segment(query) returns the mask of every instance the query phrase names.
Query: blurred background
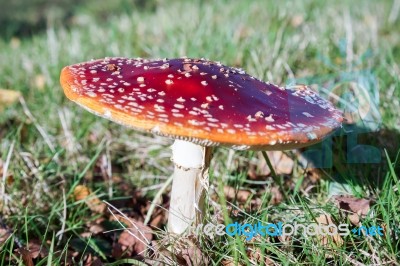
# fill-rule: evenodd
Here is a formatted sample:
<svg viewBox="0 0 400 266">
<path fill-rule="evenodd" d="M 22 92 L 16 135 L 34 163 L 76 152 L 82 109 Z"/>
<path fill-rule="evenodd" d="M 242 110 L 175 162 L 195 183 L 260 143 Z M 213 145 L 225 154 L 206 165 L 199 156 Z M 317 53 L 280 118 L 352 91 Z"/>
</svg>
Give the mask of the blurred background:
<svg viewBox="0 0 400 266">
<path fill-rule="evenodd" d="M 0 3 L 1 7 L 0 14 L 0 33 L 3 38 L 8 39 L 12 37 L 25 37 L 34 35 L 49 27 L 66 26 L 72 26 L 80 17 L 87 16 L 93 16 L 99 21 L 107 21 L 111 16 L 121 14 L 130 14 L 132 9 L 147 10 L 155 10 L 158 1 L 154 0 L 125 0 L 105 1 L 85 0 L 87 1 L 73 0 L 34 0 L 30 1 L 22 0 L 15 0 L 11 1 L 1 0 Z"/>
</svg>

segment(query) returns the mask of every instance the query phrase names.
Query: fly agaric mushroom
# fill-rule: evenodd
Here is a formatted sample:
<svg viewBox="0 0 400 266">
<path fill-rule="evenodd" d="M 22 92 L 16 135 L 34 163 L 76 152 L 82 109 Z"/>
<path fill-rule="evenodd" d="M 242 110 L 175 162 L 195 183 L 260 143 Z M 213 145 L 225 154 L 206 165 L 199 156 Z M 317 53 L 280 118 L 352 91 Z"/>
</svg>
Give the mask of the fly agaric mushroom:
<svg viewBox="0 0 400 266">
<path fill-rule="evenodd" d="M 213 146 L 223 145 L 238 150 L 277 150 L 292 149 L 307 146 L 318 142 L 341 125 L 342 115 L 330 102 L 322 98 L 306 86 L 280 87 L 257 79 L 247 74 L 242 70 L 204 59 L 191 59 L 187 58 L 156 60 L 117 58 L 106 58 L 68 66 L 62 70 L 60 81 L 67 97 L 92 113 L 137 130 L 149 132 L 175 139 L 172 149 L 172 160 L 175 166 L 171 196 L 168 228 L 170 232 L 179 234 L 185 231 L 192 223 L 201 223 L 204 209 L 205 190 L 208 186 L 208 170 Z"/>
</svg>

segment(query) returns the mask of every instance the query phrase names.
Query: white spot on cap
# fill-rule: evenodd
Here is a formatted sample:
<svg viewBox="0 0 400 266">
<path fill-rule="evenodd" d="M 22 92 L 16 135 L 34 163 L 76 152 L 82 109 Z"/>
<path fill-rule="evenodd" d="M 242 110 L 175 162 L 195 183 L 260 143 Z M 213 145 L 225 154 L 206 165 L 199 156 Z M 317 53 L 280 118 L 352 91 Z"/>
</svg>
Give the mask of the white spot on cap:
<svg viewBox="0 0 400 266">
<path fill-rule="evenodd" d="M 315 117 L 307 112 L 303 112 L 302 114 L 307 117 Z"/>
<path fill-rule="evenodd" d="M 176 100 L 179 102 L 185 102 L 185 98 L 184 100 L 183 97 L 180 97 Z"/>
<path fill-rule="evenodd" d="M 257 113 L 256 111 L 255 118 L 260 118 L 264 117 L 264 113 L 262 111 L 258 111 Z"/>
<path fill-rule="evenodd" d="M 188 72 L 186 72 L 185 74 L 185 78 L 186 76 L 187 78 L 191 76 L 192 75 Z"/>
<path fill-rule="evenodd" d="M 139 82 L 144 82 L 144 77 L 138 77 L 137 80 Z"/>
<path fill-rule="evenodd" d="M 217 79 L 217 75 L 212 75 L 212 79 Z"/>
<path fill-rule="evenodd" d="M 93 98 L 97 96 L 97 94 L 93 92 L 90 91 L 86 93 L 88 96 Z"/>
<path fill-rule="evenodd" d="M 200 105 L 202 106 L 200 107 L 204 108 L 208 108 L 209 104 L 210 103 L 204 103 Z"/>
<path fill-rule="evenodd" d="M 308 135 L 307 136 L 309 140 L 312 140 L 317 139 L 317 135 L 315 134 L 316 133 L 310 132 L 306 134 Z"/>
<path fill-rule="evenodd" d="M 253 116 L 250 115 L 245 118 L 250 122 L 256 122 L 257 120 L 251 117 Z"/>
<path fill-rule="evenodd" d="M 207 81 L 201 81 L 201 83 L 203 86 L 207 86 L 208 85 Z"/>
<path fill-rule="evenodd" d="M 105 109 L 104 110 L 103 116 L 106 118 L 111 118 L 112 116 L 111 112 L 109 111 L 111 110 Z"/>
<path fill-rule="evenodd" d="M 170 79 L 166 79 L 168 80 L 165 80 L 165 83 L 168 85 L 174 84 L 172 83 L 174 82 Z"/>
<path fill-rule="evenodd" d="M 184 107 L 184 105 L 180 104 L 174 104 L 174 107 L 179 109 L 183 109 Z"/>
<path fill-rule="evenodd" d="M 273 122 L 276 121 L 272 118 L 272 114 L 268 115 L 270 116 L 265 117 L 265 120 L 269 122 Z"/>
<path fill-rule="evenodd" d="M 157 126 L 153 127 L 151 130 L 152 133 L 159 133 L 160 132 L 160 128 L 157 124 Z"/>
<path fill-rule="evenodd" d="M 184 115 L 179 113 L 173 113 L 172 115 L 175 117 L 184 117 Z"/>
</svg>

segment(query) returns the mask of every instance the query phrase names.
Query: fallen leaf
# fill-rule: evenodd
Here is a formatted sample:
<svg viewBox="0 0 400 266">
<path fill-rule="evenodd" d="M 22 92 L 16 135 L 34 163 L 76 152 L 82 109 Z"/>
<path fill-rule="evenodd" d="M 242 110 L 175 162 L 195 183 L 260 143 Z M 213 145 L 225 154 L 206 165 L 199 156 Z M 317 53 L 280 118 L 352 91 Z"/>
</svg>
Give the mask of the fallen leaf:
<svg viewBox="0 0 400 266">
<path fill-rule="evenodd" d="M 348 195 L 341 195 L 337 196 L 332 197 L 340 210 L 344 211 L 344 212 L 347 216 L 352 224 L 358 226 L 361 218 L 365 217 L 368 213 L 370 209 L 370 206 L 371 200 L 367 199 L 360 198 L 356 198 L 352 196 Z"/>
<path fill-rule="evenodd" d="M 32 258 L 35 259 L 40 256 L 40 258 L 43 258 L 47 256 L 48 254 L 48 253 L 47 249 L 43 246 L 42 246 L 40 241 L 36 239 L 32 239 L 34 240 L 30 240 L 28 244 L 28 249 Z"/>
<path fill-rule="evenodd" d="M 281 203 L 283 199 L 283 196 L 278 186 L 272 186 L 270 190 L 271 198 L 269 204 L 273 205 L 277 205 Z"/>
<path fill-rule="evenodd" d="M 126 229 L 121 233 L 117 243 L 121 246 L 122 251 L 129 256 L 133 255 L 143 255 L 143 253 L 151 242 L 153 236 L 151 228 L 145 225 L 141 222 L 130 218 L 130 227 Z"/>
<path fill-rule="evenodd" d="M 205 257 L 199 248 L 195 243 L 191 242 L 188 241 L 187 245 L 183 248 L 182 247 L 181 251 L 179 255 L 182 257 L 185 262 L 187 266 L 206 265 L 205 262 L 206 258 Z"/>
<path fill-rule="evenodd" d="M 333 242 L 337 247 L 339 247 L 343 245 L 343 240 L 336 230 L 336 233 L 331 229 L 336 227 L 336 226 L 332 219 L 330 215 L 322 214 L 320 216 L 316 218 L 317 223 L 321 225 L 328 226 L 329 226 L 329 229 L 328 229 L 331 234 L 318 235 L 318 238 L 322 246 L 327 246 L 328 244 Z M 330 226 L 328 225 L 333 225 L 335 226 Z"/>
<path fill-rule="evenodd" d="M 103 213 L 106 207 L 106 204 L 101 201 L 95 194 L 93 194 L 89 188 L 83 185 L 79 185 L 75 187 L 74 192 L 74 197 L 76 201 L 84 200 L 91 211 L 98 213 Z"/>
<path fill-rule="evenodd" d="M 294 163 L 293 159 L 281 151 L 267 151 L 268 158 L 270 159 L 272 166 L 274 169 L 276 174 L 285 174 L 287 175 L 292 173 L 294 167 Z M 262 154 L 260 152 L 259 159 L 260 164 L 259 162 L 258 168 L 260 169 L 261 175 L 265 175 L 267 176 L 271 174 L 271 171 L 266 162 Z"/>
<path fill-rule="evenodd" d="M 18 91 L 2 89 L 0 89 L 0 111 L 3 111 L 4 108 L 18 101 L 19 97 L 21 97 L 21 93 Z"/>
<path fill-rule="evenodd" d="M 9 230 L 8 230 L 4 228 L 0 228 L 0 245 L 7 241 L 8 237 L 9 239 L 10 234 Z"/>
<path fill-rule="evenodd" d="M 122 258 L 124 255 L 124 250 L 122 249 L 122 245 L 117 242 L 113 244 L 112 249 L 112 257 L 115 258 Z"/>
<path fill-rule="evenodd" d="M 204 255 L 199 247 L 199 244 L 196 238 L 192 236 L 183 237 L 181 236 L 168 236 L 158 241 L 153 241 L 152 245 L 153 245 L 155 251 L 153 255 L 155 260 L 162 261 L 169 264 L 171 262 L 165 261 L 165 258 L 173 258 L 177 265 L 195 266 L 200 265 L 208 265 L 209 260 L 207 256 Z"/>
<path fill-rule="evenodd" d="M 154 218 L 153 217 L 150 223 L 150 226 L 156 228 L 160 228 L 162 224 L 166 222 L 166 217 L 163 210 L 161 210 L 163 211 L 155 215 L 154 216 L 153 214 Z"/>
<path fill-rule="evenodd" d="M 33 259 L 30 253 L 26 248 L 22 247 L 20 248 L 18 248 L 18 252 L 21 254 L 22 260 L 23 260 L 25 265 L 28 266 L 34 266 Z"/>
<path fill-rule="evenodd" d="M 98 224 L 94 224 L 90 226 L 89 231 L 94 234 L 98 234 L 105 231 L 105 229 L 103 228 L 104 227 Z"/>
<path fill-rule="evenodd" d="M 225 259 L 221 261 L 221 265 L 224 266 L 242 266 L 242 264 L 233 262 L 233 260 L 229 259 Z"/>
<path fill-rule="evenodd" d="M 320 169 L 316 168 L 307 168 L 306 171 L 306 175 L 308 179 L 309 180 L 310 180 L 312 184 L 314 184 L 321 179 L 322 174 Z"/>
<path fill-rule="evenodd" d="M 256 265 L 261 265 L 262 263 L 262 261 L 264 261 L 264 265 L 274 265 L 274 262 L 264 254 L 263 256 L 260 249 L 261 248 L 255 247 L 257 248 L 249 248 L 247 251 L 247 255 L 250 260 Z"/>
<path fill-rule="evenodd" d="M 252 194 L 250 191 L 246 190 L 236 190 L 235 188 L 228 186 L 224 186 L 224 193 L 227 199 L 230 200 L 236 199 L 238 202 L 243 203 L 247 201 L 251 196 Z"/>
</svg>

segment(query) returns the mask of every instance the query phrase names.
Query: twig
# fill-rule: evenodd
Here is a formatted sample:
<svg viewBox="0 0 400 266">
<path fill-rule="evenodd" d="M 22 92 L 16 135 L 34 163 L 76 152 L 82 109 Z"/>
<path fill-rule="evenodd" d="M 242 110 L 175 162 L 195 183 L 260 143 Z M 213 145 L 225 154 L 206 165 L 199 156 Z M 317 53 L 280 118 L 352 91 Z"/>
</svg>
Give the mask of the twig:
<svg viewBox="0 0 400 266">
<path fill-rule="evenodd" d="M 1 185 L 1 193 L 3 205 L 3 207 L 7 205 L 6 202 L 6 193 L 5 195 L 6 181 L 7 173 L 12 154 L 14 148 L 15 140 L 13 140 L 10 146 L 7 156 L 6 161 L 3 168 L 2 182 Z"/>
</svg>

